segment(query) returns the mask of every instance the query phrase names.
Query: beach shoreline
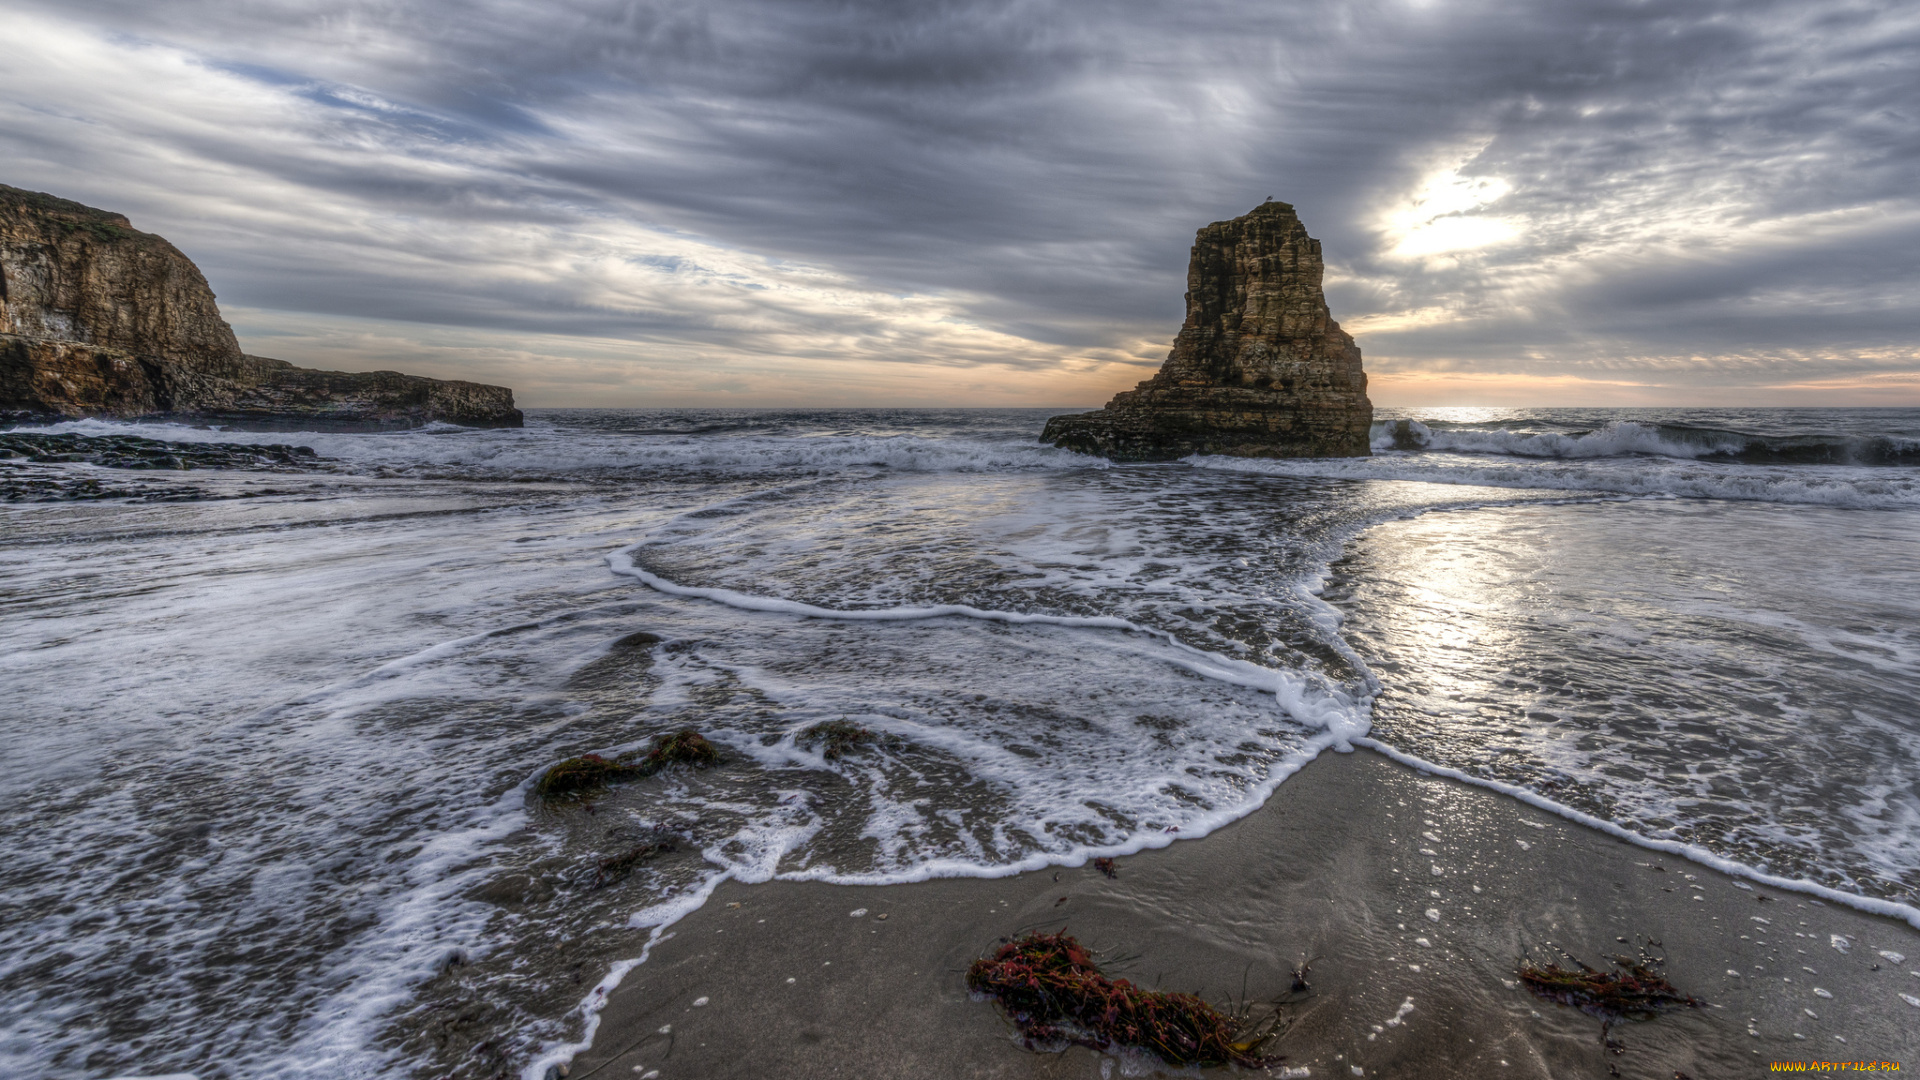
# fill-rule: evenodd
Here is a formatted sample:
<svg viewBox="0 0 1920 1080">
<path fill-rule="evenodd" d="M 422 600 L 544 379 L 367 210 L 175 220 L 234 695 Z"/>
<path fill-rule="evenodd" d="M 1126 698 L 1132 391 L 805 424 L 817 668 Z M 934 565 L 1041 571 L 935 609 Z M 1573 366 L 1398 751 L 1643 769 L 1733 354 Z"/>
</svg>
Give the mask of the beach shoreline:
<svg viewBox="0 0 1920 1080">
<path fill-rule="evenodd" d="M 1747 1075 L 1770 1061 L 1902 1060 L 1920 1007 L 1914 830 L 1920 561 L 1913 468 L 1714 462 L 1607 449 L 1752 430 L 1756 454 L 1920 438 L 1920 413 L 1590 410 L 1418 415 L 1433 445 L 1369 458 L 1270 462 L 1274 476 L 1189 464 L 1098 470 L 1033 445 L 1032 411 L 740 414 L 542 411 L 523 429 L 309 436 L 319 468 L 148 470 L 14 458 L 15 480 L 55 502 L 10 505 L 6 572 L 21 619 L 6 625 L 10 886 L 2 1073 L 86 1080 L 104 1075 L 522 1077 L 601 1075 L 1125 1075 L 1146 1063 L 1077 1049 L 1056 1057 L 1025 1051 L 995 1004 L 966 997 L 966 965 L 1022 930 L 1068 930 L 1117 978 L 1265 1007 L 1311 957 L 1313 994 L 1289 1001 L 1275 1073 L 1532 1074 Z M 1509 987 L 1521 958 L 1570 962 L 1663 951 L 1677 986 L 1719 1007 L 1620 1027 L 1626 1053 L 1608 1061 L 1596 1021 Z M 528 790 L 555 762 L 637 751 L 688 727 L 715 741 L 725 760 L 553 802 Z M 48 437 L 170 442 L 183 463 L 289 438 L 86 420 Z M 845 724 L 868 738 L 836 749 L 822 731 Z M 1083 864 L 1117 856 L 1117 879 Z"/>
<path fill-rule="evenodd" d="M 1274 1076 L 1757 1076 L 1774 1061 L 1920 1061 L 1920 1011 L 1900 995 L 1920 995 L 1920 934 L 1904 923 L 1746 881 L 1622 841 L 1499 793 L 1407 767 L 1371 750 L 1322 755 L 1286 783 L 1255 813 L 1206 837 L 1122 859 L 1112 880 L 1088 865 L 994 879 L 951 878 L 879 887 L 812 882 L 722 883 L 705 905 L 670 927 L 608 997 L 592 1045 L 570 1062 L 570 1077 L 880 1076 L 1035 1077 L 1180 1074 L 1139 1055 L 1028 1051 L 992 1002 L 970 999 L 962 978 L 967 965 L 1002 940 L 1034 929 L 1075 934 L 1115 977 L 1279 1013 L 1282 1031 L 1267 1047 Z M 1620 1054 L 1607 1051 L 1598 1019 L 1533 997 L 1514 978 L 1520 959 L 1606 968 L 1613 956 L 1662 956 L 1662 972 L 1706 1006 L 1615 1028 Z M 1310 994 L 1289 994 L 1292 968 L 1310 960 Z"/>
</svg>

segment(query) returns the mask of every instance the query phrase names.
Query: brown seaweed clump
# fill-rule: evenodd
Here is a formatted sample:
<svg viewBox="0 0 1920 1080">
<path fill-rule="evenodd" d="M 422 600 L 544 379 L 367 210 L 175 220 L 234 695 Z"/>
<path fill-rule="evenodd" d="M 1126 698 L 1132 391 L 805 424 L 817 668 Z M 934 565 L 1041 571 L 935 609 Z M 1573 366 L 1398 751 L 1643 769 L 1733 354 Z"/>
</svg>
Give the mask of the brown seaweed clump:
<svg viewBox="0 0 1920 1080">
<path fill-rule="evenodd" d="M 1064 1041 L 1103 1050 L 1119 1045 L 1147 1049 L 1172 1065 L 1263 1067 L 1275 1060 L 1253 1053 L 1260 1039 L 1240 1041 L 1238 1022 L 1194 995 L 1143 990 L 1124 979 L 1112 980 L 1102 974 L 1079 943 L 1071 936 L 1033 933 L 1000 947 L 992 958 L 977 959 L 966 974 L 969 990 L 996 998 L 1030 1046 Z"/>
<path fill-rule="evenodd" d="M 638 763 L 644 775 L 651 775 L 670 764 L 679 763 L 704 768 L 718 763 L 720 759 L 718 751 L 711 743 L 696 731 L 689 728 L 660 738 L 646 757 Z"/>
<path fill-rule="evenodd" d="M 810 746 L 815 743 L 824 743 L 823 756 L 828 760 L 835 760 L 863 745 L 873 741 L 877 737 L 869 730 L 844 720 L 820 722 L 801 731 L 796 741 Z"/>
<path fill-rule="evenodd" d="M 1664 978 L 1643 965 L 1636 964 L 1615 972 L 1600 972 L 1576 961 L 1577 970 L 1555 965 L 1539 966 L 1530 961 L 1523 963 L 1518 973 L 1521 981 L 1536 996 L 1578 1009 L 1609 1023 L 1622 1019 L 1648 1020 L 1662 1013 L 1684 1008 L 1699 1008 L 1703 1002 L 1680 992 Z"/>
<path fill-rule="evenodd" d="M 677 762 L 703 768 L 717 763 L 720 755 L 709 741 L 691 728 L 658 738 L 650 752 L 636 762 L 608 759 L 597 754 L 588 754 L 564 760 L 551 767 L 535 785 L 536 793 L 549 798 L 593 790 L 611 783 L 650 776 Z"/>
<path fill-rule="evenodd" d="M 537 794 L 550 798 L 594 789 L 616 781 L 630 779 L 645 775 L 639 766 L 626 764 L 605 758 L 597 754 L 588 754 L 564 760 L 549 768 L 535 786 Z"/>
</svg>

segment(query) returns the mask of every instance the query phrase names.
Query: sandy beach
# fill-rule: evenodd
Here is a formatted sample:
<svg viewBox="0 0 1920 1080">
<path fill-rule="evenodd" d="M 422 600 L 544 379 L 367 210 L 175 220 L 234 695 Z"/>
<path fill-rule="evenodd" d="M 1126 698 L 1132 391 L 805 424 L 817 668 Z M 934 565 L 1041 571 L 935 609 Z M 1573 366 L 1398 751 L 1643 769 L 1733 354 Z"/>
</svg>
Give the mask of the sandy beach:
<svg viewBox="0 0 1920 1080">
<path fill-rule="evenodd" d="M 1090 865 L 989 880 L 951 879 L 873 888 L 796 882 L 722 886 L 702 909 L 678 923 L 609 998 L 593 1048 L 573 1060 L 570 1077 L 1104 1077 L 1167 1073 L 1140 1056 L 1030 1052 L 991 1002 L 971 999 L 962 982 L 967 965 L 1009 935 L 1065 929 L 1093 949 L 1109 974 L 1281 1015 L 1269 1076 L 1710 1078 L 1761 1075 L 1774 1062 L 1920 1062 L 1920 1010 L 1901 996 L 1920 993 L 1920 934 L 1904 924 L 1737 879 L 1623 842 L 1496 793 L 1420 773 L 1365 750 L 1316 759 L 1253 815 L 1208 837 L 1121 860 L 1111 880 Z M 1520 958 L 1607 967 L 1609 960 L 1657 955 L 1673 985 L 1707 1004 L 1615 1029 L 1622 1052 L 1607 1052 L 1598 1019 L 1532 997 L 1514 978 Z M 1290 968 L 1310 959 L 1309 994 L 1290 994 Z"/>
</svg>

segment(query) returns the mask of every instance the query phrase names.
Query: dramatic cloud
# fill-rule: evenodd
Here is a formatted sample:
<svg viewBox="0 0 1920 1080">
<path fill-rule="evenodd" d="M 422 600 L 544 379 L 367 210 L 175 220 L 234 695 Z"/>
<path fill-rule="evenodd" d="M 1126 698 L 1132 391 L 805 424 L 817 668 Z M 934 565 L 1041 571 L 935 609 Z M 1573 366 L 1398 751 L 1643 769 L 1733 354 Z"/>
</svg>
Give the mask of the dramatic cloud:
<svg viewBox="0 0 1920 1080">
<path fill-rule="evenodd" d="M 184 248 L 207 272 L 249 350 L 330 367 L 392 367 L 507 382 L 536 404 L 1092 404 L 1157 368 L 1180 317 L 1183 270 L 1193 229 L 1274 196 L 1295 203 L 1326 249 L 1334 313 L 1360 338 L 1380 400 L 1920 403 L 1920 10 L 1910 5 L 1790 2 L 1143 3 L 508 0 L 247 3 L 0 0 L 11 46 L 0 64 L 0 180 L 120 210 Z"/>
</svg>

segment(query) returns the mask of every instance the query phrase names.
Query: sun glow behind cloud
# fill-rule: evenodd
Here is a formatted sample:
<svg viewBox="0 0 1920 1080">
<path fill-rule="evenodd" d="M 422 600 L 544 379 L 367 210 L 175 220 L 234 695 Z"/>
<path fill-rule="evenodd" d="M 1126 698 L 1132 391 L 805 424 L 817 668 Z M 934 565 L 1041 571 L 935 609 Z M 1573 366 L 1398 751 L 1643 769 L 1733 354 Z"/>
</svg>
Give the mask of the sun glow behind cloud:
<svg viewBox="0 0 1920 1080">
<path fill-rule="evenodd" d="M 1433 260 L 1434 256 L 1470 252 L 1511 241 L 1521 232 L 1518 221 L 1481 212 L 1512 192 L 1512 185 L 1500 177 L 1462 174 L 1487 147 L 1484 141 L 1451 165 L 1426 174 L 1417 188 L 1382 216 L 1385 254 L 1391 259 L 1426 260 L 1432 270 L 1456 264 L 1451 260 Z"/>
</svg>

